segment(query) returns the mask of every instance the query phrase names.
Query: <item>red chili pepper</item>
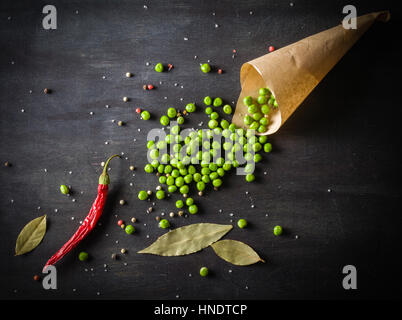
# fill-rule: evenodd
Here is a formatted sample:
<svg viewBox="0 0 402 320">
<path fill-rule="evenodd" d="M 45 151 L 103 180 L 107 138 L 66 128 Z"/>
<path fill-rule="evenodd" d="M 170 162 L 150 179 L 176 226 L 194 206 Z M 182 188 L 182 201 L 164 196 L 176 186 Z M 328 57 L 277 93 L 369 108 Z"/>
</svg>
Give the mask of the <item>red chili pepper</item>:
<svg viewBox="0 0 402 320">
<path fill-rule="evenodd" d="M 53 265 L 62 258 L 69 252 L 78 245 L 78 243 L 88 235 L 91 230 L 95 227 L 97 222 L 103 211 L 107 196 L 108 187 L 110 180 L 107 170 L 108 164 L 111 159 L 115 157 L 121 157 L 118 155 L 112 155 L 107 161 L 104 166 L 103 171 L 99 178 L 98 190 L 98 194 L 90 209 L 89 213 L 72 237 L 47 261 L 43 269 L 45 271 L 48 265 Z"/>
</svg>

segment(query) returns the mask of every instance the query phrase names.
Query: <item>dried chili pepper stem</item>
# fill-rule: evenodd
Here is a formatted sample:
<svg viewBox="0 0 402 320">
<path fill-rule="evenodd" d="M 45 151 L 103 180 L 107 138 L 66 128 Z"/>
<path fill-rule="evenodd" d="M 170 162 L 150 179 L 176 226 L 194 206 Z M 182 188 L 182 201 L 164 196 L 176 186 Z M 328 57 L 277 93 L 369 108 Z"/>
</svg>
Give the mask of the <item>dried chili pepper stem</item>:
<svg viewBox="0 0 402 320">
<path fill-rule="evenodd" d="M 110 183 L 110 179 L 107 170 L 110 160 L 116 157 L 121 157 L 117 154 L 110 157 L 106 162 L 104 166 L 103 171 L 99 178 L 98 190 L 98 194 L 87 216 L 72 237 L 47 261 L 43 269 L 46 270 L 47 266 L 53 265 L 58 261 L 62 259 L 65 255 L 78 245 L 81 240 L 84 239 L 95 226 L 103 211 L 107 196 L 108 186 Z"/>
</svg>

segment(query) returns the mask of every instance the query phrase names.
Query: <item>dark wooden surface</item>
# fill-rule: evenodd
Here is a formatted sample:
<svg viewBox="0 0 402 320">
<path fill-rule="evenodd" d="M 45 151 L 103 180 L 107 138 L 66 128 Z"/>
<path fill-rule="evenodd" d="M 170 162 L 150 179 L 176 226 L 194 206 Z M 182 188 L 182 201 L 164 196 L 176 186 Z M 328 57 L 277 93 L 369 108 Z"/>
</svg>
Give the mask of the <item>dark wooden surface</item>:
<svg viewBox="0 0 402 320">
<path fill-rule="evenodd" d="M 343 1 L 292 1 L 256 1 L 59 1 L 51 1 L 58 9 L 58 30 L 46 31 L 42 27 L 44 1 L 2 1 L 0 5 L 0 134 L 0 243 L 0 297 L 4 299 L 102 298 L 125 299 L 220 299 L 353 298 L 401 297 L 401 233 L 400 108 L 400 71 L 397 28 L 400 13 L 385 0 L 376 5 L 355 2 L 359 14 L 391 8 L 392 19 L 389 24 L 375 24 L 329 74 L 281 129 L 271 137 L 274 150 L 258 167 L 256 183 L 246 184 L 243 177 L 226 176 L 221 192 L 208 192 L 204 198 L 195 197 L 201 212 L 192 217 L 170 219 L 174 227 L 200 222 L 228 223 L 242 217 L 250 221 L 247 229 L 234 228 L 227 237 L 249 243 L 268 263 L 236 268 L 218 258 L 210 248 L 188 256 L 172 258 L 135 254 L 165 232 L 158 228 L 154 216 L 174 209 L 174 198 L 157 202 L 153 213 L 145 214 L 149 203 L 137 201 L 137 192 L 142 189 L 152 189 L 158 184 L 156 177 L 144 174 L 146 131 L 159 125 L 156 120 L 170 105 L 180 109 L 190 100 L 200 104 L 204 95 L 220 96 L 230 103 L 236 100 L 240 91 L 239 70 L 243 63 L 266 53 L 268 45 L 280 47 L 338 24 L 342 18 Z M 109 155 L 123 152 L 127 160 L 113 160 L 110 173 L 112 183 L 107 206 L 99 225 L 81 245 L 58 264 L 58 290 L 46 291 L 32 277 L 40 272 L 44 263 L 71 235 L 85 216 L 96 194 L 100 165 Z M 15 241 L 21 229 L 29 220 L 46 213 L 48 217 L 48 230 L 42 243 L 28 255 L 13 257 Z M 355 265 L 358 272 L 358 291 L 342 289 L 342 267 L 349 264 Z M 117 219 L 129 220 L 133 215 L 138 219 L 136 235 L 128 236 L 116 226 Z M 209 59 L 212 65 L 225 69 L 225 74 L 201 74 L 198 64 Z M 139 120 L 133 109 L 139 106 L 151 111 L 153 119 L 147 122 Z M 159 74 L 152 70 L 158 61 L 176 66 L 171 72 Z M 206 119 L 201 108 L 187 122 L 191 127 Z M 70 198 L 59 194 L 59 184 L 71 185 L 74 193 Z M 124 247 L 129 251 L 120 261 L 112 261 L 110 255 Z M 88 251 L 93 259 L 86 263 L 78 262 L 77 255 L 80 250 Z M 285 236 L 275 237 L 271 230 L 278 223 L 286 229 Z M 211 277 L 201 278 L 197 272 L 204 264 L 212 271 Z M 156 91 L 143 92 L 143 83 L 155 83 Z M 126 121 L 127 125 L 119 128 L 111 119 Z M 137 167 L 134 178 L 128 168 L 132 163 Z M 52 89 L 52 95 L 43 95 L 44 87 Z M 125 72 L 133 72 L 134 78 L 126 79 Z M 123 95 L 132 98 L 128 104 L 122 101 Z M 118 204 L 120 198 L 128 202 L 124 207 Z M 236 58 L 232 58 L 232 49 L 237 49 Z M 11 167 L 3 167 L 5 161 L 12 163 Z"/>
</svg>

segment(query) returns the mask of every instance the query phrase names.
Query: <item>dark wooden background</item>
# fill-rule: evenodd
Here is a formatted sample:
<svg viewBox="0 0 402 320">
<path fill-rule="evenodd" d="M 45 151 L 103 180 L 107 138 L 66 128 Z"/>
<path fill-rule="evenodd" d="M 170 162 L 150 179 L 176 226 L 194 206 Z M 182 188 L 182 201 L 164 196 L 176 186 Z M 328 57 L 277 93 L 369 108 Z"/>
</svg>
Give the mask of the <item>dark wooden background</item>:
<svg viewBox="0 0 402 320">
<path fill-rule="evenodd" d="M 327 76 L 280 130 L 270 138 L 275 150 L 258 166 L 256 183 L 246 184 L 243 177 L 232 175 L 226 177 L 221 192 L 208 192 L 204 198 L 194 197 L 201 210 L 195 217 L 170 219 L 174 227 L 200 222 L 234 223 L 241 217 L 250 221 L 247 229 L 234 228 L 226 238 L 241 240 L 251 245 L 268 262 L 247 267 L 232 266 L 216 256 L 210 248 L 188 256 L 172 258 L 135 254 L 165 232 L 158 228 L 154 216 L 174 209 L 174 198 L 157 202 L 153 213 L 145 214 L 149 203 L 137 200 L 138 190 L 156 188 L 158 178 L 144 173 L 146 132 L 158 125 L 157 118 L 170 106 L 180 108 L 193 100 L 201 106 L 188 122 L 191 127 L 206 119 L 201 102 L 204 96 L 220 96 L 227 102 L 236 101 L 240 91 L 239 70 L 243 63 L 266 53 L 270 44 L 278 48 L 341 23 L 343 6 L 349 1 L 62 1 L 54 0 L 58 15 L 58 30 L 43 30 L 42 23 L 44 1 L 0 1 L 0 161 L 0 260 L 0 297 L 4 299 L 106 299 L 190 299 L 401 298 L 401 201 L 400 140 L 401 116 L 400 89 L 399 12 L 387 1 L 378 2 L 354 1 L 360 14 L 391 8 L 392 19 L 388 24 L 376 23 Z M 86 215 L 95 196 L 101 163 L 110 155 L 123 152 L 128 159 L 114 160 L 111 166 L 111 193 L 100 224 L 79 247 L 58 264 L 58 290 L 45 291 L 32 277 L 40 272 L 45 262 L 71 235 Z M 15 241 L 21 228 L 30 220 L 42 214 L 48 214 L 48 230 L 42 243 L 28 255 L 14 257 Z M 349 264 L 355 265 L 358 272 L 358 290 L 342 289 L 342 267 Z M 136 234 L 129 236 L 116 226 L 117 219 L 129 220 L 133 216 L 138 219 Z M 200 73 L 199 64 L 208 60 L 225 71 L 224 75 Z M 135 107 L 147 108 L 154 115 L 150 122 L 141 121 L 134 111 Z M 160 74 L 152 70 L 156 62 L 173 63 L 173 71 Z M 275 238 L 271 229 L 279 223 L 286 229 L 285 236 Z M 121 260 L 112 261 L 110 255 L 124 247 L 129 251 Z M 82 250 L 89 252 L 92 259 L 86 263 L 78 262 L 77 253 Z M 72 185 L 72 197 L 63 196 L 59 191 L 60 184 Z M 208 266 L 212 275 L 202 279 L 198 274 L 200 266 Z M 146 83 L 156 84 L 156 90 L 144 92 L 142 86 Z M 118 127 L 111 119 L 126 121 L 126 126 Z M 135 176 L 127 169 L 132 163 L 136 166 Z M 45 87 L 52 89 L 51 95 L 42 94 Z M 134 78 L 126 79 L 125 72 L 133 72 Z M 122 101 L 123 95 L 132 98 L 128 104 Z M 121 198 L 128 202 L 123 208 L 118 203 Z M 11 167 L 3 167 L 5 161 L 12 163 Z M 232 49 L 238 51 L 232 59 Z"/>
</svg>

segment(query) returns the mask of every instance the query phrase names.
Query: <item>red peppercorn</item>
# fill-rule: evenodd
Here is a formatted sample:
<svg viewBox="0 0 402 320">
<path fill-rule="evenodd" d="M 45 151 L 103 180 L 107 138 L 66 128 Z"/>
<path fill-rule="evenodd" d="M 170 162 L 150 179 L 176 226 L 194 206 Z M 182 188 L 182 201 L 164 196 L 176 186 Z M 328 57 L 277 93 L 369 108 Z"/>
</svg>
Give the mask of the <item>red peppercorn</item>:
<svg viewBox="0 0 402 320">
<path fill-rule="evenodd" d="M 154 89 L 154 86 L 152 84 L 148 84 L 147 86 L 148 90 L 150 90 Z"/>
<path fill-rule="evenodd" d="M 268 52 L 273 52 L 275 50 L 274 46 L 269 46 L 268 50 L 270 51 Z"/>
<path fill-rule="evenodd" d="M 136 113 L 139 114 L 141 113 L 141 109 L 140 108 L 136 108 Z"/>
<path fill-rule="evenodd" d="M 222 69 L 218 69 L 218 74 L 222 74 L 223 72 L 223 70 Z"/>
<path fill-rule="evenodd" d="M 168 64 L 168 71 L 170 71 L 173 67 L 173 65 L 172 64 Z"/>
<path fill-rule="evenodd" d="M 118 220 L 117 224 L 120 226 L 125 222 L 122 220 Z"/>
<path fill-rule="evenodd" d="M 236 49 L 233 49 L 233 53 L 236 53 L 237 52 Z"/>
<path fill-rule="evenodd" d="M 34 275 L 33 280 L 35 281 L 39 281 L 40 279 L 39 275 Z"/>
</svg>

